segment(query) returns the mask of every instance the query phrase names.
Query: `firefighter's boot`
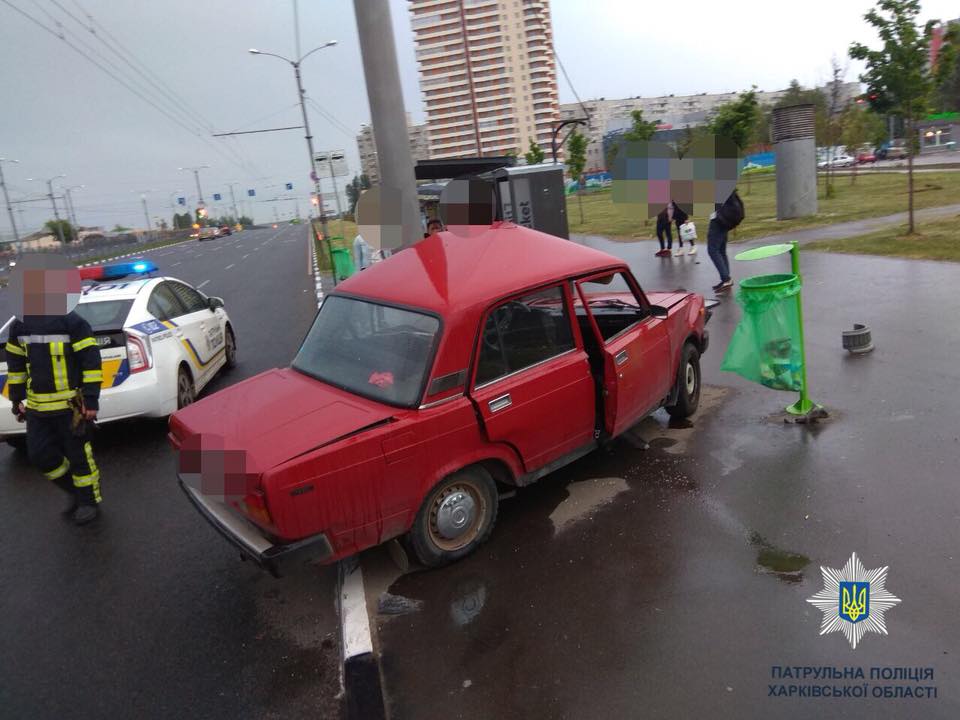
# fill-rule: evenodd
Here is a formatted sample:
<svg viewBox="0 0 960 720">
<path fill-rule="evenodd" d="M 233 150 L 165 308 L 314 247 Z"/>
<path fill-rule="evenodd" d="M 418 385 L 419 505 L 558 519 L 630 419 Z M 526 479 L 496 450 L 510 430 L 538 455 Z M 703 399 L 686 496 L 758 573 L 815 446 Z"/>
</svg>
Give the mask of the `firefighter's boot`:
<svg viewBox="0 0 960 720">
<path fill-rule="evenodd" d="M 78 507 L 77 491 L 68 475 L 52 481 L 58 488 L 66 493 L 69 497 L 69 501 L 62 511 L 62 515 L 66 517 L 72 517 Z"/>
</svg>

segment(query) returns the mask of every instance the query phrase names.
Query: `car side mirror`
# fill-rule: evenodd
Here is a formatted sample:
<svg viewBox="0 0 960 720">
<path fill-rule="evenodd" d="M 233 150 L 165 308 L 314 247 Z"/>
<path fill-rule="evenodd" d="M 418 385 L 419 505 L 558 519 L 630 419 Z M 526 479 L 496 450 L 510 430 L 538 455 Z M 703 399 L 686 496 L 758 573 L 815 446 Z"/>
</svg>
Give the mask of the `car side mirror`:
<svg viewBox="0 0 960 720">
<path fill-rule="evenodd" d="M 208 307 L 211 311 L 215 311 L 216 309 L 224 307 L 224 302 L 222 298 L 216 297 L 208 297 Z"/>
<path fill-rule="evenodd" d="M 668 309 L 664 307 L 656 305 L 651 305 L 649 309 L 652 316 L 658 318 L 664 318 L 668 317 Z"/>
</svg>

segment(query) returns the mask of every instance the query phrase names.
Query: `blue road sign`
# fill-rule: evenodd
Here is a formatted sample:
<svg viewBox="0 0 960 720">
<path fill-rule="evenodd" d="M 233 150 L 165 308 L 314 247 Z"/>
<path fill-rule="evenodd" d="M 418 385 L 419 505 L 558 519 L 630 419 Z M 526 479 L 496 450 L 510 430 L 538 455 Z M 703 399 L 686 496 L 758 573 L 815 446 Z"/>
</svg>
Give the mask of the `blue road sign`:
<svg viewBox="0 0 960 720">
<path fill-rule="evenodd" d="M 286 190 L 292 190 L 293 188 L 293 183 L 288 183 L 290 182 L 286 183 Z"/>
<path fill-rule="evenodd" d="M 213 197 L 215 201 L 220 201 L 221 199 L 221 194 L 219 193 L 214 193 Z"/>
<path fill-rule="evenodd" d="M 255 195 L 255 190 L 253 189 L 248 189 L 247 194 L 249 195 L 247 196 L 254 197 Z"/>
<path fill-rule="evenodd" d="M 186 198 L 184 197 L 178 197 L 177 201 L 179 205 L 184 206 L 185 206 L 186 202 Z"/>
</svg>

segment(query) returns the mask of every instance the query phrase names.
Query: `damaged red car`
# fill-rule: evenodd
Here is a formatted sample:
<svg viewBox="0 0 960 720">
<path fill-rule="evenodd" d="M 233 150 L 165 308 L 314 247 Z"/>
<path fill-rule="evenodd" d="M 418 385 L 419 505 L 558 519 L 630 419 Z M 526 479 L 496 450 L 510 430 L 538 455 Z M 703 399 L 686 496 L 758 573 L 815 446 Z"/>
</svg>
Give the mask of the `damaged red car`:
<svg viewBox="0 0 960 720">
<path fill-rule="evenodd" d="M 443 231 L 340 283 L 325 299 L 291 366 L 259 374 L 177 411 L 170 420 L 170 441 L 178 449 L 180 486 L 205 519 L 247 556 L 275 574 L 288 562 L 331 562 L 400 536 L 421 563 L 434 567 L 464 557 L 487 539 L 495 525 L 499 497 L 508 488 L 526 485 L 587 454 L 663 406 L 674 417 L 695 413 L 702 388 L 699 358 L 708 347 L 707 312 L 701 295 L 681 290 L 645 293 L 621 259 L 513 223 L 498 223 L 468 238 Z"/>
</svg>

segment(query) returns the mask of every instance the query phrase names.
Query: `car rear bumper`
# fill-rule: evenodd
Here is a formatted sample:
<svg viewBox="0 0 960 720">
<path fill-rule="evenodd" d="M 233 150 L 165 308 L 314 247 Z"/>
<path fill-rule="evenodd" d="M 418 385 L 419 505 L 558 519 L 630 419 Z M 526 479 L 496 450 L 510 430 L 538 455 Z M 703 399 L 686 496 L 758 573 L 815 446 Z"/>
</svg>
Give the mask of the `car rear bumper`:
<svg viewBox="0 0 960 720">
<path fill-rule="evenodd" d="M 257 526 L 219 501 L 206 497 L 180 477 L 179 483 L 186 496 L 202 516 L 225 538 L 239 549 L 243 555 L 278 578 L 282 569 L 292 564 L 326 560 L 334 554 L 328 538 L 323 533 L 288 544 L 278 544 L 267 538 Z"/>
</svg>

